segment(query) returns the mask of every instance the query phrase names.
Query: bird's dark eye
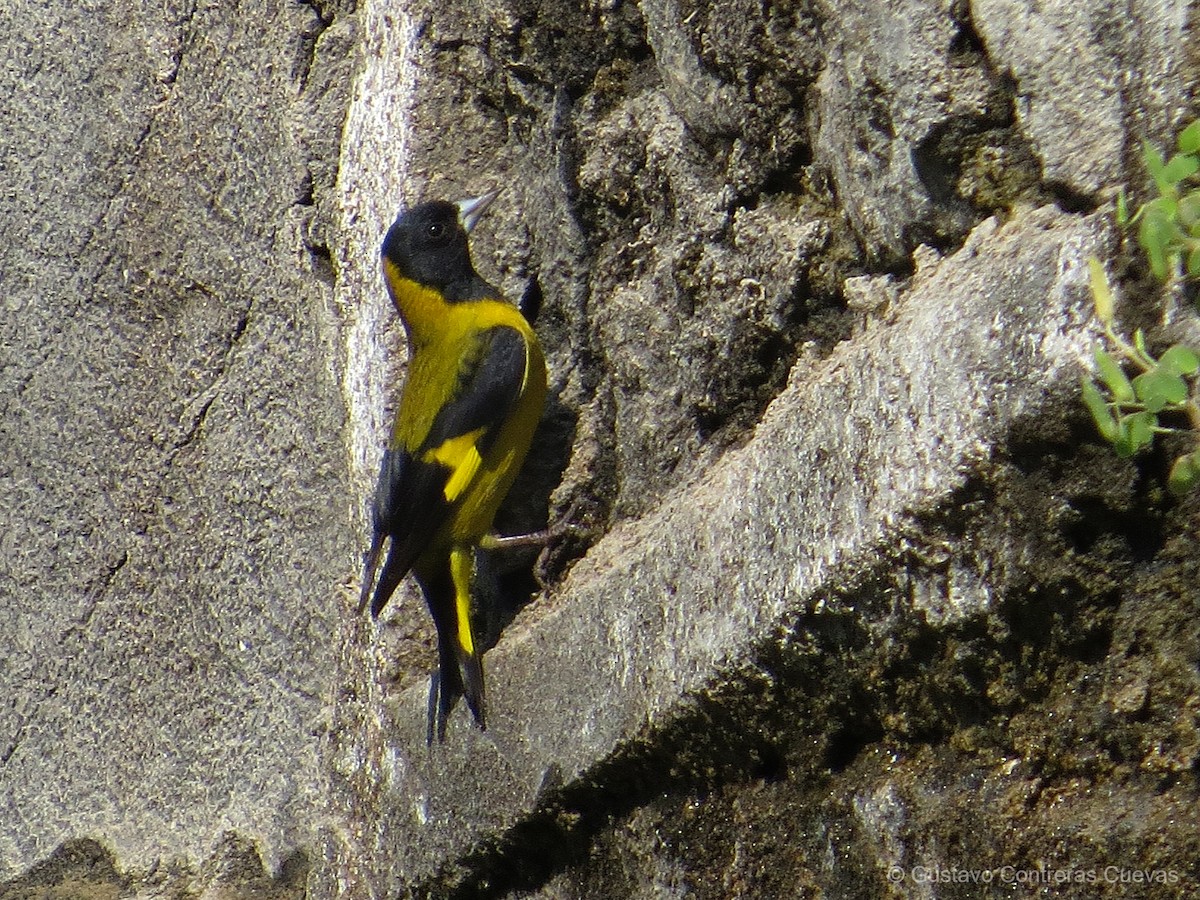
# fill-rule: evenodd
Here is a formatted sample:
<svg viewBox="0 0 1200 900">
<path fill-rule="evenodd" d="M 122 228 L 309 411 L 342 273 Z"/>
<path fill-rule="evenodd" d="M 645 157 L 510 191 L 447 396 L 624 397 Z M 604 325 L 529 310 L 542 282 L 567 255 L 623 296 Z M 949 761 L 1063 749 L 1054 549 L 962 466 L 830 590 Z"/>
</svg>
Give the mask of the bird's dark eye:
<svg viewBox="0 0 1200 900">
<path fill-rule="evenodd" d="M 446 227 L 444 223 L 439 222 L 429 223 L 426 229 L 426 236 L 435 240 L 442 238 L 445 233 Z"/>
</svg>

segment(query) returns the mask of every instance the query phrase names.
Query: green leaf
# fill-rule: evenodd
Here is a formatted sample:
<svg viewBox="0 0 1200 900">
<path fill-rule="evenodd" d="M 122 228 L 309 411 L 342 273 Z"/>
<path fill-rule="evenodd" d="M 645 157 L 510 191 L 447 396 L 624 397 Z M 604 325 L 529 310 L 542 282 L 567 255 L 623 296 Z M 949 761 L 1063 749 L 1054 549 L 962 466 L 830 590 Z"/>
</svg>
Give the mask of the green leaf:
<svg viewBox="0 0 1200 900">
<path fill-rule="evenodd" d="M 1090 283 L 1097 317 L 1105 326 L 1111 324 L 1114 314 L 1114 304 L 1113 297 L 1103 265 L 1095 256 L 1088 259 Z"/>
<path fill-rule="evenodd" d="M 1179 199 L 1176 210 L 1176 216 L 1182 228 L 1190 232 L 1200 221 L 1200 191 L 1191 191 Z"/>
<path fill-rule="evenodd" d="M 1200 244 L 1192 249 L 1187 258 L 1187 272 L 1189 276 L 1196 277 L 1200 277 Z"/>
<path fill-rule="evenodd" d="M 1111 443 L 1118 438 L 1118 428 L 1117 423 L 1095 382 L 1086 377 L 1082 383 L 1082 398 L 1096 425 L 1099 432 L 1103 438 Z"/>
<path fill-rule="evenodd" d="M 1139 327 L 1134 330 L 1133 337 L 1134 348 L 1143 356 L 1148 357 L 1148 354 L 1146 350 L 1145 339 L 1143 329 Z"/>
<path fill-rule="evenodd" d="M 1124 188 L 1121 188 L 1117 194 L 1115 216 L 1118 226 L 1125 227 L 1129 224 L 1129 215 L 1127 199 Z"/>
<path fill-rule="evenodd" d="M 1147 207 L 1139 228 L 1139 242 L 1145 251 L 1152 271 L 1157 278 L 1165 280 L 1169 271 L 1168 249 L 1174 234 L 1174 229 L 1169 219 L 1160 213 L 1152 215 Z"/>
<path fill-rule="evenodd" d="M 1177 141 L 1177 148 L 1182 153 L 1196 153 L 1200 148 L 1200 119 L 1190 124 L 1180 132 Z"/>
<path fill-rule="evenodd" d="M 1164 370 L 1161 364 L 1152 370 L 1141 374 L 1133 379 L 1133 386 L 1138 398 L 1149 413 L 1156 413 L 1171 405 L 1180 404 L 1188 398 L 1188 386 L 1180 376 Z"/>
<path fill-rule="evenodd" d="M 1177 496 L 1182 496 L 1195 488 L 1200 481 L 1200 451 L 1193 451 L 1176 459 L 1168 476 L 1168 489 Z"/>
<path fill-rule="evenodd" d="M 1196 173 L 1200 168 L 1200 159 L 1192 155 L 1178 154 L 1170 159 L 1164 168 L 1162 175 L 1163 179 L 1170 184 L 1175 185 Z"/>
<path fill-rule="evenodd" d="M 1094 357 L 1099 374 L 1110 394 L 1117 402 L 1128 403 L 1135 401 L 1135 394 L 1131 383 L 1119 365 L 1113 357 L 1098 346 L 1094 351 Z"/>
<path fill-rule="evenodd" d="M 1113 444 L 1118 455 L 1126 458 L 1132 456 L 1152 443 L 1153 439 L 1153 430 L 1157 423 L 1157 417 L 1151 413 L 1143 411 L 1118 419 L 1119 436 Z"/>
<path fill-rule="evenodd" d="M 1175 375 L 1190 376 L 1195 374 L 1200 367 L 1200 355 L 1186 345 L 1176 344 L 1167 349 L 1159 359 L 1159 368 Z"/>
<path fill-rule="evenodd" d="M 1143 142 L 1143 159 L 1145 167 L 1155 182 L 1161 186 L 1164 182 L 1162 177 L 1166 166 L 1165 160 L 1158 150 L 1148 142 Z"/>
</svg>

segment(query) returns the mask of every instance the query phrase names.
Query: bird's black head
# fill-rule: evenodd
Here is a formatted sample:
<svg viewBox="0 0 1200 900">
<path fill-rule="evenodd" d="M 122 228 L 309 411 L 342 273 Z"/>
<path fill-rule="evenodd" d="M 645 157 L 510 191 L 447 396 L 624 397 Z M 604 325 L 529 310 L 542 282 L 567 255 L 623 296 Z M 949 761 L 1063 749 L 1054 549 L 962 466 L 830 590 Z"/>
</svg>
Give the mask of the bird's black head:
<svg viewBox="0 0 1200 900">
<path fill-rule="evenodd" d="M 402 212 L 388 231 L 382 246 L 383 257 L 394 265 L 401 276 L 425 286 L 435 288 L 449 299 L 456 299 L 455 294 L 471 293 L 471 287 L 478 279 L 471 260 L 468 244 L 468 233 L 495 196 L 495 192 L 480 197 L 453 203 L 445 201 L 426 202 Z"/>
</svg>

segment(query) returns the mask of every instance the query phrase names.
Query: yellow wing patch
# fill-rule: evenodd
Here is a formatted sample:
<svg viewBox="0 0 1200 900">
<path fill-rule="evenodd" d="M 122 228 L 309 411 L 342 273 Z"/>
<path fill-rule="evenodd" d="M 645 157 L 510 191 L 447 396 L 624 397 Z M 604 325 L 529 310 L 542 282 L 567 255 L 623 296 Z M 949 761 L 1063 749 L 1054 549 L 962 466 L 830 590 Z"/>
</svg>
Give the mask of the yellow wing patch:
<svg viewBox="0 0 1200 900">
<path fill-rule="evenodd" d="M 447 502 L 453 503 L 469 486 L 477 473 L 482 462 L 476 443 L 483 434 L 485 429 L 479 428 L 465 434 L 450 438 L 424 454 L 423 461 L 427 463 L 436 463 L 451 469 L 451 474 L 443 489 L 443 494 Z"/>
</svg>

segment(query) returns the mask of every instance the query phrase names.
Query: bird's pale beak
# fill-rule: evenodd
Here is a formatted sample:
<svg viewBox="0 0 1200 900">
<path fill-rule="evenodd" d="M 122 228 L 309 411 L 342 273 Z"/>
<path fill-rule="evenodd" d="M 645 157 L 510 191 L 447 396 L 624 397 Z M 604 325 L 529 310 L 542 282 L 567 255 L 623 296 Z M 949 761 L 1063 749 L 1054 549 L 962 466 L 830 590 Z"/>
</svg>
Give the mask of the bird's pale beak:
<svg viewBox="0 0 1200 900">
<path fill-rule="evenodd" d="M 499 194 L 501 189 L 497 189 L 477 197 L 458 201 L 456 205 L 459 210 L 459 216 L 462 227 L 469 234 L 487 209 Z"/>
</svg>

